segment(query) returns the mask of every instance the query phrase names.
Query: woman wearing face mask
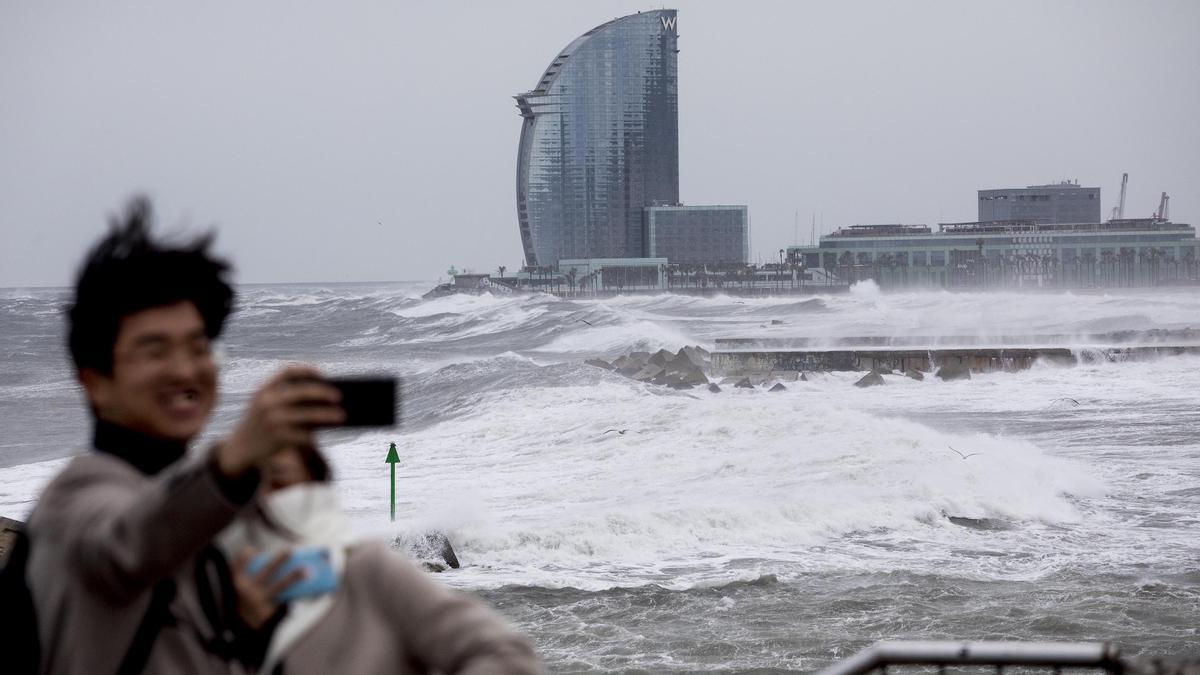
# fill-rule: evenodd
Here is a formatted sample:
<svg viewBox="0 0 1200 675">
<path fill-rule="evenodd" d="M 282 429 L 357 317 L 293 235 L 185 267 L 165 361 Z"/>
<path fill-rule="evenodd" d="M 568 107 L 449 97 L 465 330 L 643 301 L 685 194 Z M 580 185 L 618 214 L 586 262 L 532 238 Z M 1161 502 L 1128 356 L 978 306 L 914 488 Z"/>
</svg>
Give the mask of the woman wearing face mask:
<svg viewBox="0 0 1200 675">
<path fill-rule="evenodd" d="M 241 631 L 242 652 L 264 673 L 351 672 L 474 672 L 527 673 L 541 670 L 529 644 L 479 601 L 447 590 L 381 543 L 354 543 L 330 481 L 330 468 L 315 447 L 300 447 L 277 454 L 262 468 L 262 489 L 250 516 L 238 520 L 218 537 L 217 544 L 232 565 L 232 583 L 237 595 L 237 620 L 250 630 Z M 319 553 L 321 572 L 315 591 L 282 602 L 280 596 L 311 583 L 302 568 L 282 575 L 290 557 L 296 552 Z"/>
<path fill-rule="evenodd" d="M 313 446 L 303 446 L 277 453 L 261 467 L 262 479 L 259 496 L 253 505 L 250 516 L 236 521 L 219 536 L 218 545 L 232 565 L 232 583 L 237 595 L 237 613 L 249 631 L 242 631 L 246 661 L 261 658 L 264 672 L 270 672 L 280 653 L 328 612 L 333 600 L 332 592 L 307 596 L 284 603 L 279 600 L 280 595 L 305 580 L 305 570 L 299 567 L 281 575 L 293 551 L 302 547 L 318 548 L 328 552 L 327 561 L 339 581 L 344 571 L 349 529 L 330 484 L 330 468 L 320 453 Z M 266 556 L 267 562 L 251 572 L 252 564 L 258 556 Z"/>
</svg>

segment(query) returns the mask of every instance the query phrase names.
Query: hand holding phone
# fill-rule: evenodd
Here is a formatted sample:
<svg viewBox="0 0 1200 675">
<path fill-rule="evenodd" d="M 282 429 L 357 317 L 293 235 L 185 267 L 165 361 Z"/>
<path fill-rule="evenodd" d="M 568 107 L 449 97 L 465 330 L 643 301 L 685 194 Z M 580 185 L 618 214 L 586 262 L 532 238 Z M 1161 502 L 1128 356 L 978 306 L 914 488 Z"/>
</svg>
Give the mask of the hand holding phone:
<svg viewBox="0 0 1200 675">
<path fill-rule="evenodd" d="M 313 547 L 295 548 L 288 557 L 274 572 L 269 581 L 278 582 L 301 570 L 303 577 L 289 584 L 273 598 L 278 602 L 283 603 L 306 597 L 314 597 L 335 591 L 338 584 L 330 557 L 330 552 L 327 548 Z M 246 568 L 247 574 L 256 575 L 265 570 L 276 556 L 272 554 L 260 554 L 251 560 Z"/>
<path fill-rule="evenodd" d="M 304 366 L 290 366 L 281 370 L 264 384 L 252 397 L 241 419 L 226 439 L 217 445 L 215 456 L 217 467 L 224 475 L 231 477 L 237 476 L 282 449 L 312 443 L 312 430 L 322 427 L 337 426 L 344 422 L 346 415 L 340 404 L 340 396 L 338 391 L 322 382 L 319 372 L 315 368 Z"/>
</svg>

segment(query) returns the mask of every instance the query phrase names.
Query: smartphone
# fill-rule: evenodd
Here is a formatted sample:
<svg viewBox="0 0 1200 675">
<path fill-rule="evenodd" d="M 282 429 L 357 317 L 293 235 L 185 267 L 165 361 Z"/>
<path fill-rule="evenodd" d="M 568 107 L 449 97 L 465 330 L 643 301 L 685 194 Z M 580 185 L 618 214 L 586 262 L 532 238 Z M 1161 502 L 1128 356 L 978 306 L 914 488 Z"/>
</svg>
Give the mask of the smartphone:
<svg viewBox="0 0 1200 675">
<path fill-rule="evenodd" d="M 305 577 L 290 586 L 275 597 L 280 602 L 287 602 L 301 598 L 318 596 L 335 591 L 337 587 L 337 577 L 331 565 L 329 549 L 317 547 L 303 547 L 294 550 L 275 576 L 275 580 L 281 578 L 300 568 L 305 570 Z M 252 559 L 246 569 L 249 574 L 257 574 L 269 564 L 274 554 L 263 553 Z"/>
<path fill-rule="evenodd" d="M 343 378 L 331 378 L 325 381 L 341 393 L 341 406 L 347 415 L 341 426 L 350 427 L 396 427 L 399 383 L 395 377 L 389 376 L 377 377 Z"/>
</svg>

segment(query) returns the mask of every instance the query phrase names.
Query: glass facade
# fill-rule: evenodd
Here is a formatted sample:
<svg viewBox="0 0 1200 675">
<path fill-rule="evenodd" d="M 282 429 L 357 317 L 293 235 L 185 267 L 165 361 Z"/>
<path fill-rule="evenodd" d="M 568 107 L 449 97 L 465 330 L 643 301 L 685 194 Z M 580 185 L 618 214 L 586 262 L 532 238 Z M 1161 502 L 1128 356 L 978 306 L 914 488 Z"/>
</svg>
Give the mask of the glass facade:
<svg viewBox="0 0 1200 675">
<path fill-rule="evenodd" d="M 678 154 L 677 11 L 659 9 L 619 18 L 594 28 L 572 42 L 553 60 L 533 90 L 515 97 L 523 122 L 519 146 L 516 187 L 519 226 L 527 265 L 552 265 L 565 258 L 619 258 L 644 256 L 643 207 L 679 203 Z"/>
<path fill-rule="evenodd" d="M 559 259 L 558 264 L 560 272 L 569 276 L 579 291 L 612 291 L 660 289 L 666 288 L 663 272 L 667 267 L 668 259 L 639 257 L 619 259 Z"/>
<path fill-rule="evenodd" d="M 1028 220 L 1040 223 L 1101 223 L 1100 187 L 1082 187 L 1069 183 L 1051 185 L 1033 186 L 1020 189 L 986 190 L 978 191 L 979 206 L 978 211 L 978 221 Z"/>
<path fill-rule="evenodd" d="M 743 205 L 725 206 L 681 206 L 649 207 L 645 209 L 646 256 L 667 257 L 671 263 L 696 264 L 741 264 L 749 261 L 749 244 L 748 209 Z"/>
<path fill-rule="evenodd" d="M 1181 280 L 1195 280 L 1200 274 L 1200 242 L 1192 225 L 1152 219 L 1132 219 L 1093 224 L 1014 226 L 1006 233 L 996 222 L 941 224 L 939 231 L 907 235 L 866 236 L 849 229 L 821 237 L 818 246 L 792 246 L 787 249 L 789 259 L 803 261 L 808 268 L 820 267 L 846 278 L 862 278 L 862 274 L 877 275 L 889 283 L 930 283 L 966 286 L 1009 285 L 1033 279 L 1037 285 L 1079 286 L 1114 285 L 1149 285 Z M 883 270 L 853 270 L 852 268 L 876 266 Z"/>
</svg>

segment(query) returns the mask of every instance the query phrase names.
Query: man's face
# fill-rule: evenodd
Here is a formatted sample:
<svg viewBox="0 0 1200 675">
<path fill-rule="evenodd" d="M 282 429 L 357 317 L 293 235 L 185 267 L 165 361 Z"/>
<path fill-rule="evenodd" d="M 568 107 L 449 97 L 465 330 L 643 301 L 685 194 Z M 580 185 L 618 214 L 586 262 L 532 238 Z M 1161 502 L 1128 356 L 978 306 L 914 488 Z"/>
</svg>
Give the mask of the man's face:
<svg viewBox="0 0 1200 675">
<path fill-rule="evenodd" d="M 88 398 L 101 418 L 124 427 L 163 439 L 189 441 L 202 429 L 215 403 L 216 391 L 216 368 L 202 318 L 192 302 L 183 301 L 173 305 L 147 309 L 125 317 L 121 321 L 114 347 L 112 375 L 108 376 L 90 369 L 82 370 L 81 376 Z"/>
</svg>

